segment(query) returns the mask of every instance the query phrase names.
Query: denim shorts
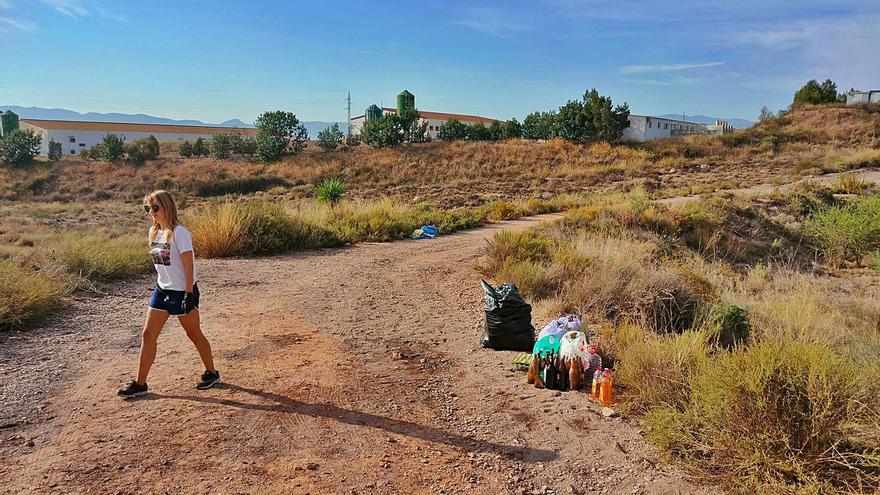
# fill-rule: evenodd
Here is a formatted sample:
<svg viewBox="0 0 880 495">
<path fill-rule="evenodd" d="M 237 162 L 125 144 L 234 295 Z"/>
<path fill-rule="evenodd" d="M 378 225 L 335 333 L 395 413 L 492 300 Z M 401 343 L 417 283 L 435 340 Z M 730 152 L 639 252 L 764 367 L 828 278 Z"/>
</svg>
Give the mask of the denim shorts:
<svg viewBox="0 0 880 495">
<path fill-rule="evenodd" d="M 156 287 L 153 292 L 149 305 L 151 308 L 166 311 L 171 315 L 177 316 L 181 316 L 185 314 L 182 307 L 186 291 L 166 290 Z M 199 290 L 197 284 L 193 285 L 193 293 L 195 301 L 195 307 L 198 308 L 199 304 Z"/>
</svg>

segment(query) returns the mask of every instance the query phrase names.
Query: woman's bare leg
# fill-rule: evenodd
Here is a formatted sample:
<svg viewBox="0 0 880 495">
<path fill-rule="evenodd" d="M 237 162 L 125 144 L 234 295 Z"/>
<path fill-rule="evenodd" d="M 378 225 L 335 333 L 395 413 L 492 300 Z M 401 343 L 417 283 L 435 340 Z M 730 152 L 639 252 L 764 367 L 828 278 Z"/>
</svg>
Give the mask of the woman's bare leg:
<svg viewBox="0 0 880 495">
<path fill-rule="evenodd" d="M 193 309 L 189 314 L 179 316 L 179 320 L 189 338 L 193 343 L 197 349 L 207 371 L 216 372 L 214 365 L 211 346 L 206 338 L 203 334 L 200 325 L 199 309 Z"/>
<path fill-rule="evenodd" d="M 168 312 L 151 308 L 147 312 L 146 318 L 142 334 L 142 341 L 137 379 L 137 384 L 144 384 L 155 358 L 157 349 L 157 341 L 160 333 L 164 325 L 170 316 Z"/>
</svg>

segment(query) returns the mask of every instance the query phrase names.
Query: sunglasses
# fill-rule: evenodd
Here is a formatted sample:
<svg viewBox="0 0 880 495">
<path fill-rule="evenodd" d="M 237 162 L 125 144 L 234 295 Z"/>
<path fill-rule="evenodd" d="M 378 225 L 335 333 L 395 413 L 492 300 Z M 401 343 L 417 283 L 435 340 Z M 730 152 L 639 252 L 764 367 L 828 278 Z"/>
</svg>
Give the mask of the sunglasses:
<svg viewBox="0 0 880 495">
<path fill-rule="evenodd" d="M 153 213 L 154 212 L 158 212 L 160 210 L 160 206 L 158 204 L 155 204 L 151 205 L 143 205 L 144 209 L 145 212 L 149 213 L 152 208 Z"/>
</svg>

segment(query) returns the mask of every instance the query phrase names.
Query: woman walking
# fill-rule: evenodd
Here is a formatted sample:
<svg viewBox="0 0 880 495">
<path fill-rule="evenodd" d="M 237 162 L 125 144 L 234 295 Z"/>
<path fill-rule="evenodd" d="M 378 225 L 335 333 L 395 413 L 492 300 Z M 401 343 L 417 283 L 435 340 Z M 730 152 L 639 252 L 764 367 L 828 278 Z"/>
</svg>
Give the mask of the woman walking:
<svg viewBox="0 0 880 495">
<path fill-rule="evenodd" d="M 170 316 L 176 316 L 198 351 L 206 369 L 197 385 L 196 389 L 207 389 L 219 382 L 220 375 L 214 366 L 211 347 L 201 330 L 199 311 L 199 295 L 191 234 L 179 221 L 176 205 L 169 191 L 157 190 L 144 197 L 144 208 L 153 221 L 149 233 L 150 254 L 158 275 L 157 286 L 153 292 L 143 329 L 137 378 L 125 388 L 118 391 L 118 395 L 127 398 L 143 395 L 148 391 L 147 376 L 155 358 L 159 334 Z"/>
</svg>

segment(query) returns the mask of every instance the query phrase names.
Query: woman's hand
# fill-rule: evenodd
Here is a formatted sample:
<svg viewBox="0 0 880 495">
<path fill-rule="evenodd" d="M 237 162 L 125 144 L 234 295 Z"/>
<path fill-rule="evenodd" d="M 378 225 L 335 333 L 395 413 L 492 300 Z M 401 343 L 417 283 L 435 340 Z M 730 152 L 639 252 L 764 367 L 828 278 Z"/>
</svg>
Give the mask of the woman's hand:
<svg viewBox="0 0 880 495">
<path fill-rule="evenodd" d="M 191 292 L 186 292 L 184 297 L 182 301 L 182 309 L 185 314 L 189 314 L 192 310 L 196 308 L 195 295 Z"/>
</svg>

